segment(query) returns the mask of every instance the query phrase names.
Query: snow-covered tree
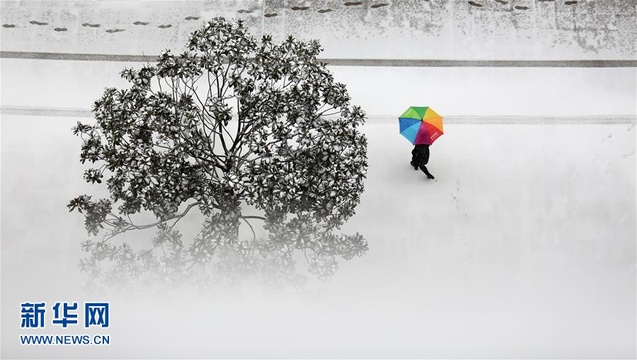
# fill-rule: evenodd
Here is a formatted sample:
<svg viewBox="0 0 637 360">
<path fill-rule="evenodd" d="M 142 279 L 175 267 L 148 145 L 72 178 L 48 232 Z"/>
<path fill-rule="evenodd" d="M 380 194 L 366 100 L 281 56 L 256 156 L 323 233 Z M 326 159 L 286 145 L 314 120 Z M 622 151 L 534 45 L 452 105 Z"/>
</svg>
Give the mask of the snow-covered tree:
<svg viewBox="0 0 637 360">
<path fill-rule="evenodd" d="M 88 255 L 80 265 L 95 280 L 119 279 L 169 282 L 275 272 L 284 277 L 295 277 L 295 259 L 304 257 L 310 272 L 322 277 L 331 275 L 337 269 L 337 257 L 348 259 L 366 252 L 368 244 L 360 234 L 344 235 L 338 230 L 354 213 L 364 187 L 363 181 L 367 170 L 366 139 L 359 129 L 365 120 L 364 111 L 351 104 L 344 84 L 338 83 L 317 56 L 322 50 L 318 41 L 298 41 L 291 37 L 281 43 L 274 43 L 268 35 L 256 41 L 242 23 L 216 18 L 191 34 L 186 50 L 182 54 L 163 51 L 155 65 L 147 64 L 139 69 L 124 69 L 120 75 L 131 84 L 127 89 L 107 88 L 93 108 L 95 120 L 92 124 L 77 123 L 72 132 L 82 137 L 81 162 L 93 164 L 84 174 L 85 181 L 95 184 L 106 183 L 109 198 L 94 200 L 92 196 L 82 195 L 71 200 L 68 207 L 84 214 L 86 228 L 93 237 L 82 244 Z M 198 235 L 186 240 L 176 225 L 183 218 L 195 214 L 204 218 Z M 143 239 L 115 235 L 145 229 L 155 229 L 156 233 L 150 244 L 143 245 Z"/>
</svg>

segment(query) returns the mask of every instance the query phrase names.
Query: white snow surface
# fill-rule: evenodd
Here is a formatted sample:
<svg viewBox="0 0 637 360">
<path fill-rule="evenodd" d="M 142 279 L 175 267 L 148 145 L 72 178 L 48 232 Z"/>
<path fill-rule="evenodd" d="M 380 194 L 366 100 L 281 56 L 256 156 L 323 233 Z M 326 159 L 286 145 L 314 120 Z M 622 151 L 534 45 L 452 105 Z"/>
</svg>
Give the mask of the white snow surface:
<svg viewBox="0 0 637 360">
<path fill-rule="evenodd" d="M 636 356 L 636 259 L 635 124 L 447 124 L 444 135 L 431 147 L 430 171 L 437 177 L 432 181 L 409 166 L 411 144 L 399 135 L 397 123 L 369 123 L 362 128 L 369 138 L 369 170 L 362 201 L 344 231 L 361 233 L 369 240 L 369 254 L 341 264 L 339 272 L 329 282 L 311 282 L 306 289 L 278 295 L 212 300 L 194 291 L 139 297 L 111 293 L 98 299 L 111 302 L 111 328 L 100 331 L 111 335 L 110 347 L 19 346 L 20 302 L 97 300 L 81 290 L 77 265 L 80 243 L 85 237 L 81 216 L 64 208 L 70 197 L 95 190 L 83 183 L 78 140 L 70 135 L 70 127 L 79 119 L 2 115 L 2 358 L 79 358 L 298 357 L 379 358 L 630 358 Z M 40 333 L 61 334 L 58 328 L 50 327 Z"/>
</svg>

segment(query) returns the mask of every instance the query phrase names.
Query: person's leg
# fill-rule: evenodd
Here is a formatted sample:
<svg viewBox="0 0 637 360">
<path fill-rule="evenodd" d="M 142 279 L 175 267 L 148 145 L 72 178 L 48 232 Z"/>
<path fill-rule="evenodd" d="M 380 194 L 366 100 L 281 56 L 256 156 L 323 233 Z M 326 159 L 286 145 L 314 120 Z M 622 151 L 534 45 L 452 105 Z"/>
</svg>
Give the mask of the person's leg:
<svg viewBox="0 0 637 360">
<path fill-rule="evenodd" d="M 418 170 L 418 166 L 419 160 L 416 154 L 412 152 L 412 158 L 410 163 L 413 168 L 414 166 L 414 170 Z"/>
<path fill-rule="evenodd" d="M 429 163 L 428 162 L 430 155 L 429 146 L 425 146 L 422 151 L 421 162 L 421 163 L 425 165 Z"/>
<path fill-rule="evenodd" d="M 421 163 L 419 167 L 421 171 L 423 171 L 429 179 L 434 179 L 434 177 L 428 170 L 426 166 L 422 163 Z"/>
</svg>

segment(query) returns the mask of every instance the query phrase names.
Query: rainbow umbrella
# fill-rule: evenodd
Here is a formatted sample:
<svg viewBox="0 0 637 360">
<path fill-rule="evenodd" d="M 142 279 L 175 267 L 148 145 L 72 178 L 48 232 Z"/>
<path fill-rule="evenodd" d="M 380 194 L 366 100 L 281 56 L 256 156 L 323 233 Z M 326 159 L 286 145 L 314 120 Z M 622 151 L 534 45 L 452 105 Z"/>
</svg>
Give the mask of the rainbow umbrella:
<svg viewBox="0 0 637 360">
<path fill-rule="evenodd" d="M 432 144 L 437 138 L 443 134 L 443 121 L 442 117 L 429 107 L 421 107 L 411 106 L 399 117 L 400 133 L 405 137 L 413 144 Z"/>
</svg>

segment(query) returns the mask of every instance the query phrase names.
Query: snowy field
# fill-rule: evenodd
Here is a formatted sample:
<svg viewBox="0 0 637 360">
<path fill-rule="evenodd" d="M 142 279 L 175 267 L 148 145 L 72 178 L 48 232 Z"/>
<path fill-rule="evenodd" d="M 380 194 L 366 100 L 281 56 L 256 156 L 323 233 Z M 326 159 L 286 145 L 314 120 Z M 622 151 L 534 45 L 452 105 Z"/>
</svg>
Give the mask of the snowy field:
<svg viewBox="0 0 637 360">
<path fill-rule="evenodd" d="M 431 181 L 408 165 L 411 145 L 398 134 L 392 119 L 368 123 L 364 129 L 369 139 L 369 172 L 361 204 L 345 230 L 362 232 L 371 247 L 366 256 L 341 263 L 341 270 L 327 283 L 312 284 L 306 291 L 263 301 L 245 298 L 233 303 L 212 302 L 195 294 L 174 293 L 170 299 L 112 297 L 111 347 L 21 347 L 18 342 L 21 301 L 81 301 L 80 275 L 76 269 L 80 241 L 85 238 L 80 216 L 66 212 L 67 200 L 91 189 L 83 183 L 78 140 L 70 135 L 70 127 L 81 118 L 2 115 L 2 315 L 3 357 L 150 357 L 154 358 L 217 357 L 349 357 L 593 358 L 636 357 L 635 265 L 636 257 L 635 122 L 607 124 L 447 124 L 445 134 L 432 147 L 429 169 L 437 178 Z"/>
<path fill-rule="evenodd" d="M 72 125 L 88 118 L 50 115 L 66 113 L 85 114 L 106 86 L 123 86 L 116 75 L 122 67 L 140 64 L 2 59 L 1 180 L 2 358 L 187 358 L 197 357 L 478 358 L 635 358 L 636 346 L 636 128 L 636 75 L 634 68 L 404 68 L 332 67 L 337 79 L 347 84 L 353 100 L 372 116 L 364 129 L 369 139 L 369 170 L 361 205 L 344 230 L 364 234 L 371 250 L 363 257 L 344 262 L 334 278 L 325 283 L 311 282 L 304 290 L 266 298 L 246 296 L 230 302 L 182 291 L 140 298 L 119 294 L 88 298 L 79 285 L 85 279 L 77 270 L 81 241 L 86 238 L 82 217 L 65 209 L 69 199 L 95 190 L 83 182 L 79 153 L 80 140 L 70 134 Z M 20 303 L 30 301 L 81 301 L 90 299 L 111 301 L 110 347 L 20 347 Z M 408 105 L 429 105 L 448 119 L 444 135 L 432 146 L 429 169 L 437 177 L 433 182 L 409 166 L 411 145 L 399 134 L 396 118 Z M 48 328 L 41 333 L 60 333 L 58 328 Z M 509 124 L 496 123 L 508 117 Z"/>
<path fill-rule="evenodd" d="M 478 358 L 596 359 L 637 358 L 637 226 L 636 161 L 637 125 L 636 10 L 634 0 L 576 1 L 461 1 L 457 0 L 357 1 L 208 0 L 204 1 L 2 1 L 2 51 L 16 52 L 0 59 L 1 352 L 0 358 Z M 241 296 L 218 297 L 178 286 L 165 292 L 87 294 L 79 285 L 86 279 L 77 269 L 81 243 L 86 237 L 82 216 L 66 211 L 68 200 L 80 194 L 98 192 L 82 180 L 83 167 L 79 162 L 80 139 L 71 136 L 71 127 L 78 121 L 89 121 L 91 105 L 107 87 L 126 86 L 117 74 L 125 67 L 140 67 L 143 63 L 112 61 L 122 55 L 150 55 L 168 47 L 179 53 L 187 34 L 213 15 L 243 18 L 254 33 L 321 39 L 324 59 L 382 59 L 405 65 L 400 59 L 450 61 L 451 66 L 328 66 L 371 119 L 363 128 L 369 139 L 369 169 L 361 204 L 343 231 L 363 233 L 370 245 L 367 255 L 340 263 L 340 270 L 327 282 L 312 281 L 300 290 L 275 294 L 247 291 Z M 70 328 L 20 329 L 21 302 L 70 302 L 109 301 L 111 306 L 109 329 Z M 432 146 L 429 170 L 437 177 L 432 182 L 409 166 L 411 145 L 398 133 L 397 117 L 409 106 L 430 106 L 445 117 L 445 134 Z M 20 346 L 19 334 L 109 334 L 110 346 Z M 557 60 L 558 67 L 501 67 L 496 60 L 521 60 L 517 65 L 541 65 L 541 60 Z M 69 61 L 68 53 L 98 55 L 90 61 Z M 558 60 L 596 60 L 593 67 L 579 67 Z M 58 60 L 27 59 L 51 51 Z M 201 223 L 184 219 L 180 224 L 197 231 Z"/>
</svg>

